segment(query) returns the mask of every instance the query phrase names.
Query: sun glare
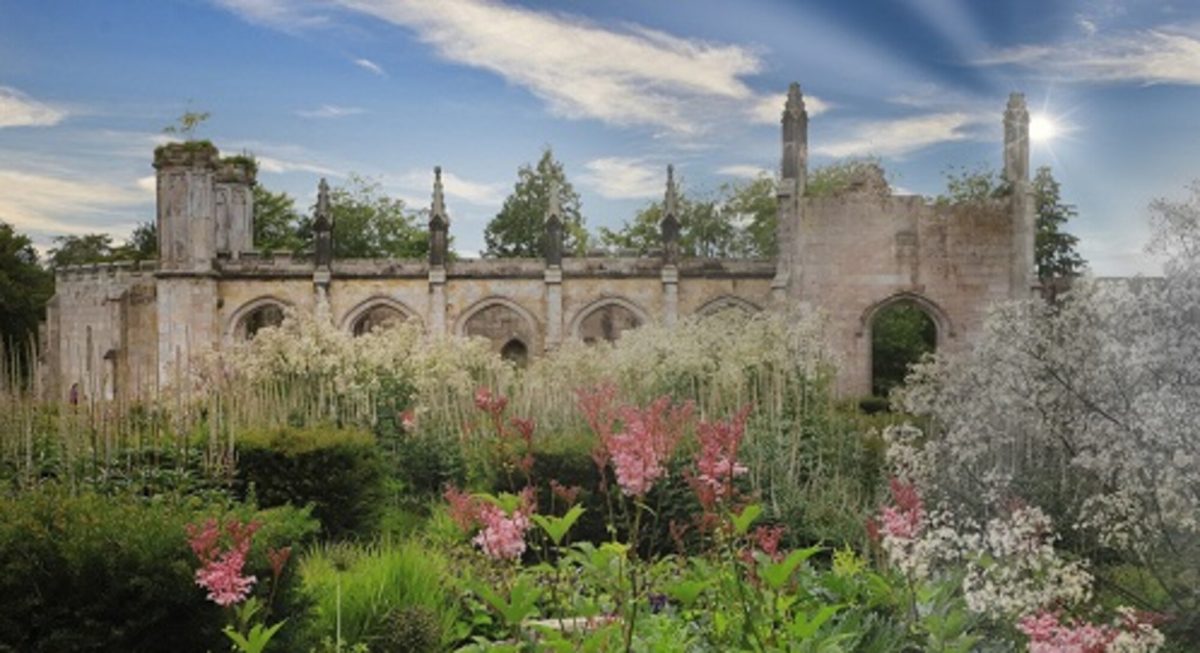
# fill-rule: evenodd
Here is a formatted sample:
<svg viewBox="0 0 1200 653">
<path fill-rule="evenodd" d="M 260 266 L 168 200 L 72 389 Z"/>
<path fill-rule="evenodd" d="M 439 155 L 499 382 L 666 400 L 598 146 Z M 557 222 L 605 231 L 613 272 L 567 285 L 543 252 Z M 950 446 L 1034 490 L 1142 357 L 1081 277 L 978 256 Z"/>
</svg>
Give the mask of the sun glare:
<svg viewBox="0 0 1200 653">
<path fill-rule="evenodd" d="M 1052 140 L 1061 133 L 1060 127 L 1052 117 L 1042 114 L 1034 114 L 1030 120 L 1029 132 L 1030 138 L 1033 142 L 1047 142 Z"/>
</svg>

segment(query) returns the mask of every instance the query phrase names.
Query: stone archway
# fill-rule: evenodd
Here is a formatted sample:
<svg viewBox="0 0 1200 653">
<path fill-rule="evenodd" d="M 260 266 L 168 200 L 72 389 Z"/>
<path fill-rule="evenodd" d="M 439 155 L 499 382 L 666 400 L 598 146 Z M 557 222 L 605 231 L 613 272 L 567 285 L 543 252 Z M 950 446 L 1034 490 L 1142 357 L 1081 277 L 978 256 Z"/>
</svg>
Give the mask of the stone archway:
<svg viewBox="0 0 1200 653">
<path fill-rule="evenodd" d="M 649 321 L 645 312 L 635 304 L 622 298 L 611 297 L 598 300 L 581 309 L 572 322 L 571 333 L 586 343 L 593 343 L 602 341 L 613 342 L 620 338 L 623 332 L 637 328 Z"/>
<path fill-rule="evenodd" d="M 946 339 L 955 336 L 950 320 L 943 310 L 929 299 L 914 293 L 898 293 L 872 305 L 862 316 L 858 335 L 862 337 L 862 348 L 866 355 L 866 374 L 871 395 L 886 397 L 892 389 L 901 384 L 911 365 L 918 362 L 927 354 L 932 354 L 944 345 Z"/>
<path fill-rule="evenodd" d="M 283 323 L 288 304 L 274 297 L 261 297 L 245 304 L 236 311 L 230 319 L 227 335 L 235 341 L 249 341 L 263 328 L 278 326 Z"/>
<path fill-rule="evenodd" d="M 538 350 L 539 337 L 540 331 L 536 320 L 528 310 L 513 301 L 504 298 L 494 297 L 479 301 L 470 308 L 459 318 L 455 332 L 463 336 L 486 338 L 492 342 L 493 350 L 503 355 L 506 348 L 516 342 L 523 348 L 525 357 Z M 515 345 L 508 351 L 513 354 L 516 350 Z"/>
<path fill-rule="evenodd" d="M 760 312 L 761 308 L 750 301 L 731 295 L 722 295 L 711 300 L 702 305 L 696 312 L 696 314 L 703 317 L 707 317 L 719 314 L 728 311 L 738 311 L 746 315 L 750 315 Z"/>
<path fill-rule="evenodd" d="M 372 297 L 360 303 L 348 312 L 342 321 L 342 327 L 354 335 L 359 336 L 381 328 L 387 328 L 411 321 L 420 324 L 420 319 L 407 305 L 388 297 Z"/>
</svg>

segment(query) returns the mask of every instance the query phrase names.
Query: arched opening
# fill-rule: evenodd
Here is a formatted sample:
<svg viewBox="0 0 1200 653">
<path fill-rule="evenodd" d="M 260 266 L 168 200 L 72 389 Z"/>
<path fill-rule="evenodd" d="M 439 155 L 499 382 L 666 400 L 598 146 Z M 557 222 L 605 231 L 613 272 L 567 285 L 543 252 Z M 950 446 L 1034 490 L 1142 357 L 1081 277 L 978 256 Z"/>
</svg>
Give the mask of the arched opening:
<svg viewBox="0 0 1200 653">
<path fill-rule="evenodd" d="M 578 324 L 578 336 L 586 343 L 594 343 L 602 341 L 611 342 L 618 340 L 623 332 L 639 327 L 642 323 L 642 318 L 629 308 L 616 302 L 604 304 L 588 312 Z"/>
<path fill-rule="evenodd" d="M 722 296 L 708 302 L 699 308 L 696 312 L 701 317 L 712 317 L 718 315 L 731 315 L 737 317 L 746 317 L 758 312 L 760 308 L 754 304 L 741 298 L 732 296 Z"/>
<path fill-rule="evenodd" d="M 938 337 L 937 323 L 931 315 L 913 300 L 899 300 L 878 309 L 871 318 L 871 389 L 874 396 L 887 397 L 893 389 L 903 384 L 911 366 L 936 350 Z"/>
<path fill-rule="evenodd" d="M 512 362 L 519 367 L 524 367 L 528 361 L 528 349 L 524 343 L 520 339 L 514 338 L 504 344 L 500 351 L 502 359 Z"/>
<path fill-rule="evenodd" d="M 467 311 L 460 320 L 457 332 L 465 336 L 486 338 L 492 342 L 493 351 L 503 354 L 504 350 L 516 340 L 524 350 L 526 359 L 532 353 L 537 351 L 539 331 L 536 323 L 527 310 L 515 303 L 502 298 L 493 298 L 477 303 L 475 308 Z"/>
<path fill-rule="evenodd" d="M 397 326 L 405 321 L 408 316 L 400 310 L 388 305 L 376 305 L 362 312 L 353 323 L 351 331 L 356 336 L 361 336 L 377 329 L 387 329 Z"/>
<path fill-rule="evenodd" d="M 240 340 L 251 340 L 261 330 L 268 327 L 276 327 L 282 324 L 284 319 L 283 307 L 274 303 L 264 303 L 250 311 L 239 320 L 236 330 L 236 334 Z"/>
</svg>

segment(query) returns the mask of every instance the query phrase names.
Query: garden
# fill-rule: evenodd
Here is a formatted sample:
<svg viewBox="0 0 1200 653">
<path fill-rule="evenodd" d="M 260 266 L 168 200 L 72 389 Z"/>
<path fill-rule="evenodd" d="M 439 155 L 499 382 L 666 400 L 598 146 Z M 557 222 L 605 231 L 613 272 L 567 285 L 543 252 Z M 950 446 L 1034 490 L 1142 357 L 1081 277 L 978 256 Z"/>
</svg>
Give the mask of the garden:
<svg viewBox="0 0 1200 653">
<path fill-rule="evenodd" d="M 978 343 L 967 354 L 926 358 L 890 396 L 891 410 L 868 415 L 831 392 L 838 362 L 825 355 L 821 316 L 729 315 L 637 329 L 612 345 L 570 343 L 520 369 L 502 360 L 482 340 L 430 339 L 404 324 L 355 337 L 332 326 L 326 316 L 291 316 L 233 352 L 213 356 L 155 402 L 49 405 L 14 388 L 0 398 L 0 651 L 100 651 L 968 651 L 1115 652 L 1195 650 L 1200 637 L 1200 448 L 1195 429 L 1200 420 L 1200 239 L 1189 211 L 1160 211 L 1159 242 L 1169 259 L 1163 280 L 1135 283 L 1083 281 L 1053 302 L 1017 302 L 996 307 Z"/>
</svg>

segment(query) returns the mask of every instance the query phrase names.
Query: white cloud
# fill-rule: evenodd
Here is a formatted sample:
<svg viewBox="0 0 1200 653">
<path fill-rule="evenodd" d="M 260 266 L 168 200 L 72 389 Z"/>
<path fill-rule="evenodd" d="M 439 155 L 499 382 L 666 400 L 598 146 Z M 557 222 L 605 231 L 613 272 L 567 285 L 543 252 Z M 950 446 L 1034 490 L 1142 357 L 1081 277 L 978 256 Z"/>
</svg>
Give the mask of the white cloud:
<svg viewBox="0 0 1200 653">
<path fill-rule="evenodd" d="M 699 112 L 710 111 L 719 101 L 740 109 L 757 99 L 742 78 L 763 68 L 760 59 L 747 48 L 678 37 L 634 25 L 619 30 L 606 28 L 581 18 L 479 0 L 340 0 L 344 6 L 412 29 L 444 59 L 491 71 L 541 97 L 555 114 L 573 118 L 588 118 L 619 125 L 651 125 L 681 134 L 697 131 L 706 120 Z"/>
<path fill-rule="evenodd" d="M 138 188 L 152 196 L 156 196 L 157 192 L 157 177 L 154 175 L 149 175 L 137 179 L 135 185 Z"/>
<path fill-rule="evenodd" d="M 20 230 L 54 234 L 81 234 L 131 225 L 137 222 L 135 214 L 153 200 L 148 197 L 140 181 L 124 186 L 116 184 L 40 174 L 11 169 L 0 169 L 0 186 L 11 190 L 0 194 L 0 216 Z"/>
<path fill-rule="evenodd" d="M 354 64 L 378 76 L 386 76 L 386 71 L 378 64 L 366 58 L 358 58 L 353 60 Z"/>
<path fill-rule="evenodd" d="M 62 121 L 67 115 L 66 111 L 35 100 L 15 89 L 10 87 L 0 86 L 0 128 L 24 126 L 52 126 Z"/>
<path fill-rule="evenodd" d="M 776 125 L 780 123 L 786 102 L 787 94 L 782 93 L 775 95 L 766 95 L 758 97 L 746 112 L 755 123 Z M 829 110 L 833 105 L 815 96 L 805 95 L 804 102 L 806 111 L 810 117 L 816 116 Z"/>
<path fill-rule="evenodd" d="M 236 14 L 249 22 L 273 27 L 289 31 L 298 31 L 327 25 L 330 21 L 326 16 L 319 14 L 317 4 L 308 1 L 286 0 L 212 0 L 218 5 Z"/>
<path fill-rule="evenodd" d="M 260 171 L 275 174 L 283 174 L 295 172 L 305 172 L 332 177 L 344 177 L 342 173 L 322 165 L 267 156 L 254 155 Z"/>
<path fill-rule="evenodd" d="M 908 117 L 892 120 L 863 123 L 854 128 L 846 138 L 814 147 L 814 153 L 837 157 L 845 157 L 871 155 L 882 156 L 900 156 L 940 142 L 965 140 L 972 137 L 971 128 L 980 123 L 982 118 L 963 112 L 949 112 Z"/>
<path fill-rule="evenodd" d="M 735 177 L 753 179 L 763 175 L 773 175 L 772 171 L 766 168 L 760 166 L 748 164 L 735 164 L 721 167 L 716 170 L 717 174 Z"/>
<path fill-rule="evenodd" d="M 301 117 L 322 119 L 327 118 L 338 118 L 366 113 L 364 109 L 357 107 L 346 107 L 326 104 L 315 109 L 297 110 L 295 113 Z"/>
<path fill-rule="evenodd" d="M 1054 45 L 1025 45 L 998 51 L 977 61 L 981 65 L 1018 65 L 1068 80 L 1103 82 L 1136 82 L 1154 84 L 1200 85 L 1200 27 L 1163 26 L 1159 28 L 1135 31 L 1097 33 L 1081 40 Z"/>
<path fill-rule="evenodd" d="M 643 159 L 620 157 L 606 157 L 589 161 L 585 165 L 587 172 L 580 176 L 581 182 L 597 191 L 602 196 L 611 199 L 640 199 L 660 196 L 665 190 L 666 171 L 662 167 L 649 165 Z"/>
<path fill-rule="evenodd" d="M 505 184 L 470 181 L 444 169 L 442 175 L 444 191 L 449 201 L 458 200 L 471 204 L 482 206 L 499 206 L 505 198 Z M 433 170 L 412 170 L 400 176 L 396 183 L 404 189 L 415 192 L 432 192 L 433 178 Z M 425 195 L 421 202 L 407 201 L 411 205 L 423 206 L 429 203 L 430 195 Z"/>
</svg>

